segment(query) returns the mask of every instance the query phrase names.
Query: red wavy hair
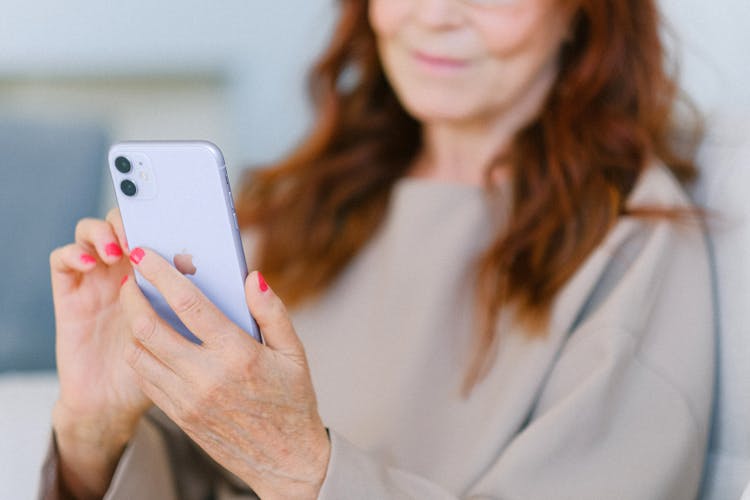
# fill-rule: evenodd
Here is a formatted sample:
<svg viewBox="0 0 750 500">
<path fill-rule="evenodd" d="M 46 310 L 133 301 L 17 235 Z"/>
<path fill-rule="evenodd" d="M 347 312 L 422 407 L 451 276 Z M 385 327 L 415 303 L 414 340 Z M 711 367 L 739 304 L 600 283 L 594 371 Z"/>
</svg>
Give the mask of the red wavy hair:
<svg viewBox="0 0 750 500">
<path fill-rule="evenodd" d="M 664 68 L 664 53 L 659 34 L 660 18 L 654 0 L 564 0 L 574 13 L 571 39 L 561 48 L 559 74 L 539 115 L 516 134 L 501 163 L 510 165 L 513 200 L 509 223 L 476 261 L 476 354 L 467 372 L 465 389 L 471 389 L 490 367 L 498 335 L 496 325 L 500 307 L 513 305 L 532 336 L 542 333 L 554 298 L 622 215 L 637 215 L 626 206 L 626 200 L 643 169 L 654 156 L 665 162 L 681 181 L 691 180 L 697 173 L 690 161 L 678 157 L 670 141 L 671 119 L 677 89 Z M 385 217 L 392 185 L 408 171 L 421 147 L 421 125 L 402 108 L 381 67 L 372 30 L 368 23 L 368 0 L 340 0 L 341 17 L 329 47 L 310 74 L 310 86 L 318 117 L 308 138 L 286 159 L 269 169 L 249 171 L 239 196 L 237 211 L 242 227 L 252 226 L 261 236 L 255 262 L 289 305 L 295 305 L 323 291 L 368 242 Z"/>
</svg>

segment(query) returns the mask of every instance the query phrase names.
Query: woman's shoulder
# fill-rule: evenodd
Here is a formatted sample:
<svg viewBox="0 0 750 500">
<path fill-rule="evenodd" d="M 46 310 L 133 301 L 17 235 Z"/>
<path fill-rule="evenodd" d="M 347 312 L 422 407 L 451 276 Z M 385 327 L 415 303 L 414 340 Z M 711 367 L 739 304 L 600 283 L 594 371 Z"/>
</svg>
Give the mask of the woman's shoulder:
<svg viewBox="0 0 750 500">
<path fill-rule="evenodd" d="M 617 255 L 623 246 L 632 246 L 634 240 L 639 242 L 637 246 L 641 251 L 650 250 L 652 256 L 678 251 L 691 253 L 702 261 L 705 257 L 705 219 L 699 207 L 696 208 L 686 188 L 663 162 L 653 161 L 641 174 L 627 200 L 627 206 L 633 213 L 621 217 L 598 248 L 611 256 Z"/>
<path fill-rule="evenodd" d="M 653 159 L 640 175 L 628 198 L 628 207 L 633 208 L 645 207 L 652 208 L 686 208 L 692 206 L 693 204 L 685 188 L 676 177 L 665 163 L 657 159 Z"/>
<path fill-rule="evenodd" d="M 640 176 L 628 199 L 628 207 L 632 210 L 642 209 L 647 215 L 630 215 L 622 216 L 572 279 L 564 291 L 568 295 L 572 294 L 587 302 L 578 319 L 592 316 L 598 308 L 601 324 L 629 325 L 627 330 L 639 330 L 633 323 L 641 316 L 636 311 L 649 311 L 656 300 L 654 294 L 661 290 L 663 301 L 672 301 L 676 296 L 693 303 L 707 301 L 710 287 L 710 259 L 706 242 L 704 218 L 699 210 L 695 210 L 688 194 L 666 165 L 654 161 Z M 674 303 L 667 308 L 674 310 Z"/>
</svg>

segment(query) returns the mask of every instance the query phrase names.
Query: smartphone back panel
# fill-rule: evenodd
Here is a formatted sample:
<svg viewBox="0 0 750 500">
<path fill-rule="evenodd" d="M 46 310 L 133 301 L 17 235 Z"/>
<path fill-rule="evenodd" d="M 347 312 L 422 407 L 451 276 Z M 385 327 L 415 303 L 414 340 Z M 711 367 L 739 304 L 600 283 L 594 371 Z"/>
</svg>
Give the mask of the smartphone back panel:
<svg viewBox="0 0 750 500">
<path fill-rule="evenodd" d="M 113 145 L 109 153 L 109 165 L 129 247 L 145 247 L 153 249 L 175 266 L 196 285 L 225 315 L 258 341 L 262 341 L 258 326 L 250 314 L 245 300 L 244 281 L 248 274 L 223 156 L 216 146 L 207 142 L 197 141 L 185 142 L 124 142 Z M 182 324 L 161 295 L 152 285 L 136 273 L 137 282 L 158 313 L 185 337 L 196 343 L 200 340 Z"/>
</svg>

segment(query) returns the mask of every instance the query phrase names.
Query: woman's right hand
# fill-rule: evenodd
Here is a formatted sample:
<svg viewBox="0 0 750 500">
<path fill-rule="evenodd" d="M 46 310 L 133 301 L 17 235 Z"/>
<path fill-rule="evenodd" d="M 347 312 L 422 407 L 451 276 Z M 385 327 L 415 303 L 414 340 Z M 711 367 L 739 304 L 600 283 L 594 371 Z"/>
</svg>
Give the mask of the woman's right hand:
<svg viewBox="0 0 750 500">
<path fill-rule="evenodd" d="M 81 493 L 100 494 L 105 491 L 122 450 L 135 431 L 136 423 L 152 403 L 137 386 L 135 373 L 126 362 L 124 353 L 128 343 L 119 302 L 119 293 L 123 278 L 133 274 L 127 255 L 128 251 L 119 211 L 111 210 L 105 220 L 83 219 L 78 223 L 75 233 L 75 242 L 55 250 L 50 255 L 51 276 L 56 326 L 56 355 L 60 394 L 53 411 L 53 424 L 68 486 Z"/>
</svg>

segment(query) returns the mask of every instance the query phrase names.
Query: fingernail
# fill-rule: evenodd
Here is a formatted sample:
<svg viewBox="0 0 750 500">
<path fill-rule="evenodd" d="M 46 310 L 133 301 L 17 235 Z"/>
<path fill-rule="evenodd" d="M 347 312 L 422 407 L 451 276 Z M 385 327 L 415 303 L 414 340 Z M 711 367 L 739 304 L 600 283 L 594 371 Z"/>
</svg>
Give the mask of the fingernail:
<svg viewBox="0 0 750 500">
<path fill-rule="evenodd" d="M 84 264 L 92 264 L 96 263 L 96 259 L 92 256 L 88 254 L 81 254 L 80 259 Z"/>
<path fill-rule="evenodd" d="M 145 252 L 140 248 L 135 248 L 130 254 L 130 260 L 136 265 L 140 263 L 145 255 Z"/>
<path fill-rule="evenodd" d="M 120 246 L 116 243 L 110 243 L 105 246 L 105 251 L 106 255 L 114 257 L 120 257 L 124 254 Z"/>
<path fill-rule="evenodd" d="M 129 277 L 129 275 L 126 275 L 122 278 L 121 283 L 121 287 L 128 281 Z"/>
<path fill-rule="evenodd" d="M 269 288 L 261 272 L 257 272 L 258 277 L 259 287 L 261 292 L 266 292 Z"/>
</svg>

